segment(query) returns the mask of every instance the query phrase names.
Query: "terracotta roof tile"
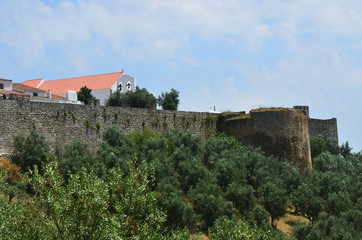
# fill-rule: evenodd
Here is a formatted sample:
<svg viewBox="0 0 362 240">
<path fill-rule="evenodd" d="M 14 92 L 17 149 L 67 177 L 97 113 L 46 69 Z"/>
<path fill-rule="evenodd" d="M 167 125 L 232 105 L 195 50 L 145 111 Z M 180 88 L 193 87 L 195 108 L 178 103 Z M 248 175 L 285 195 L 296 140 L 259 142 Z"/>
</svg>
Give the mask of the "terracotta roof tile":
<svg viewBox="0 0 362 240">
<path fill-rule="evenodd" d="M 19 83 L 14 83 L 12 84 L 13 86 L 13 90 L 25 91 L 40 92 L 44 92 L 46 91 L 33 87 L 23 84 Z"/>
<path fill-rule="evenodd" d="M 51 99 L 66 100 L 66 98 L 58 95 L 52 94 L 52 95 Z M 46 98 L 50 98 L 48 96 L 48 93 L 46 93 Z"/>
<path fill-rule="evenodd" d="M 24 96 L 30 96 L 27 94 L 15 91 L 5 90 L 1 89 L 0 92 L 0 94 L 14 94 Z"/>
<path fill-rule="evenodd" d="M 31 87 L 37 88 L 39 84 L 43 81 L 45 80 L 42 78 L 38 79 L 36 79 L 24 81 L 25 82 L 21 83 Z"/>
<path fill-rule="evenodd" d="M 65 94 L 68 90 L 72 90 L 78 92 L 81 87 L 85 86 L 90 89 L 95 90 L 103 89 L 107 89 L 111 88 L 114 84 L 125 72 L 118 72 L 114 73 L 104 74 L 88 76 L 63 79 L 44 81 L 38 88 L 46 91 L 50 88 L 53 94 Z M 26 81 L 23 83 L 28 85 Z"/>
</svg>

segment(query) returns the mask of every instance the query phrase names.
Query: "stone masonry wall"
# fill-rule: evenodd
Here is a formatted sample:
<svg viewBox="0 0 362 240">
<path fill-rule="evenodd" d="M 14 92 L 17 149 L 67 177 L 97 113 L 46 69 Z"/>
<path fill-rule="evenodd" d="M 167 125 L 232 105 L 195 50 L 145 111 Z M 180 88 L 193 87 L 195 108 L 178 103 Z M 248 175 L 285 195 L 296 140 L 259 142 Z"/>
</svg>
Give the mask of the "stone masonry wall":
<svg viewBox="0 0 362 240">
<path fill-rule="evenodd" d="M 309 135 L 312 137 L 317 137 L 317 136 L 326 134 L 329 137 L 335 140 L 337 140 L 336 141 L 338 145 L 338 136 L 337 123 L 337 119 L 335 118 L 325 120 L 309 118 L 309 107 L 307 106 L 294 106 L 293 108 L 301 111 L 305 114 L 308 119 Z"/>
<path fill-rule="evenodd" d="M 312 168 L 309 140 L 308 127 L 308 122 L 306 116 L 300 111 L 289 109 L 267 109 L 269 110 L 253 111 L 249 115 L 242 114 L 238 117 L 226 118 L 218 122 L 218 130 L 225 133 L 227 135 L 235 137 L 245 145 L 249 145 L 257 147 L 261 147 L 264 152 L 268 155 L 272 155 L 292 161 L 298 168 Z"/>
<path fill-rule="evenodd" d="M 13 150 L 13 136 L 20 133 L 28 134 L 33 127 L 47 138 L 52 146 L 58 145 L 62 146 L 79 139 L 87 143 L 92 150 L 96 151 L 99 145 L 103 131 L 110 126 L 114 126 L 128 134 L 134 131 L 141 131 L 147 128 L 160 133 L 165 133 L 176 128 L 189 130 L 193 134 L 200 135 L 203 141 L 212 136 L 218 131 L 223 132 L 227 135 L 236 137 L 243 144 L 262 148 L 265 153 L 287 159 L 300 168 L 312 168 L 310 153 L 309 136 L 315 136 L 326 133 L 338 140 L 336 119 L 324 120 L 307 118 L 307 108 L 297 109 L 272 109 L 252 110 L 248 115 L 244 112 L 225 114 L 219 114 L 196 112 L 168 111 L 148 109 L 113 107 L 104 107 L 96 104 L 90 105 L 78 105 L 57 103 L 31 102 L 25 98 L 18 99 L 14 97 L 0 100 L 0 159 L 9 156 Z"/>
<path fill-rule="evenodd" d="M 150 129 L 159 133 L 164 133 L 176 128 L 189 130 L 194 134 L 198 134 L 204 140 L 216 133 L 216 122 L 218 114 L 195 112 L 169 111 L 134 108 L 91 106 L 67 104 L 55 103 L 31 102 L 25 99 L 17 100 L 0 100 L 0 158 L 9 156 L 13 150 L 13 136 L 20 133 L 24 134 L 28 134 L 33 127 L 42 134 L 43 134 L 53 147 L 57 144 L 62 146 L 75 140 L 80 139 L 88 144 L 91 149 L 96 150 L 100 142 L 103 131 L 109 126 L 115 126 L 123 131 L 127 134 L 136 130 Z"/>
<path fill-rule="evenodd" d="M 320 135 L 326 134 L 333 139 L 336 140 L 336 141 L 338 145 L 338 136 L 337 123 L 337 119 L 335 118 L 330 119 L 326 120 L 316 119 L 310 118 L 308 119 L 309 131 L 309 135 L 312 137 L 316 137 Z"/>
</svg>

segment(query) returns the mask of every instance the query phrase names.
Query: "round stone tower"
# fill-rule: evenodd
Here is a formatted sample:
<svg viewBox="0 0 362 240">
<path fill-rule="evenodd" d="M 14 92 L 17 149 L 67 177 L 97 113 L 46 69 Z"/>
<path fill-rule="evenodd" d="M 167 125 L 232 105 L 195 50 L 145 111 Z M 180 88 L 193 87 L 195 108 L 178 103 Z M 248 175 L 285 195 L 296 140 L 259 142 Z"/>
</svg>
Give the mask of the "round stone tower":
<svg viewBox="0 0 362 240">
<path fill-rule="evenodd" d="M 243 145 L 249 145 L 257 147 L 261 147 L 264 152 L 268 155 L 273 155 L 287 160 L 291 162 L 300 169 L 307 168 L 312 169 L 310 150 L 308 127 L 308 121 L 306 115 L 302 112 L 296 109 L 276 108 L 271 108 L 269 109 L 261 109 L 253 110 L 248 114 L 241 114 L 240 116 L 228 118 L 228 116 L 221 117 L 218 126 L 218 130 L 225 133 L 226 135 L 233 136 L 242 142 Z"/>
</svg>

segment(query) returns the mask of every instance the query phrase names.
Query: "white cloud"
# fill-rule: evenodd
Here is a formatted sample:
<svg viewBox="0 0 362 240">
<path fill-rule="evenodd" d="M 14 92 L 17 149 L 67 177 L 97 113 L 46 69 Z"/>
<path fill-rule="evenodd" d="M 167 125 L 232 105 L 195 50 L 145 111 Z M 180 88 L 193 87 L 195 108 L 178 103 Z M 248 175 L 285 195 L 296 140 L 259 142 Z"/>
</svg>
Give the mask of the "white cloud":
<svg viewBox="0 0 362 240">
<path fill-rule="evenodd" d="M 59 4 L 48 6 L 42 0 L 14 1 L 0 1 L 3 13 L 0 17 L 0 46 L 7 49 L 0 52 L 2 59 L 6 58 L 5 52 L 21 66 L 40 66 L 53 65 L 49 48 L 56 48 L 64 54 L 70 68 L 77 72 L 87 72 L 95 65 L 99 56 L 106 59 L 111 53 L 122 61 L 135 62 L 166 62 L 171 68 L 179 68 L 182 63 L 195 67 L 210 64 L 198 60 L 198 56 L 191 56 L 192 37 L 200 38 L 204 41 L 219 41 L 228 43 L 240 53 L 255 48 L 262 53 L 263 46 L 270 41 L 281 45 L 282 57 L 264 66 L 257 63 L 253 65 L 245 64 L 249 68 L 247 81 L 256 89 L 265 86 L 269 89 L 273 84 L 279 86 L 275 91 L 302 86 L 316 85 L 321 88 L 327 83 L 332 87 L 339 87 L 343 78 L 344 84 L 360 86 L 361 72 L 358 65 L 350 52 L 361 53 L 362 44 L 359 40 L 362 33 L 362 4 L 358 1 L 314 1 L 310 0 L 300 1 L 264 1 L 258 2 L 250 0 L 242 1 L 228 0 L 224 1 L 212 0 L 177 0 L 103 1 L 99 0 L 89 1 L 82 0 L 74 1 L 62 0 Z M 337 38 L 352 39 L 346 46 L 340 44 Z M 263 86 L 256 85 L 259 81 Z"/>
<path fill-rule="evenodd" d="M 271 39 L 278 39 L 286 45 L 286 51 L 297 54 L 307 51 L 309 46 L 304 46 L 298 37 L 304 34 L 327 34 L 347 36 L 360 36 L 362 29 L 362 5 L 357 1 L 282 1 L 267 1 L 257 2 L 249 0 L 243 1 L 228 0 L 224 1 L 210 0 L 187 1 L 183 0 L 163 1 L 159 0 L 123 1 L 89 1 L 79 0 L 75 2 L 63 0 L 56 6 L 47 6 L 40 0 L 18 1 L 3 1 L 0 5 L 4 13 L 0 16 L 1 24 L 0 42 L 10 48 L 20 63 L 25 64 L 35 64 L 45 58 L 45 52 L 48 46 L 56 46 L 60 48 L 72 48 L 67 54 L 69 59 L 75 58 L 72 54 L 79 48 L 92 50 L 93 46 L 98 43 L 95 39 L 109 45 L 125 59 L 136 61 L 162 61 L 171 57 L 183 58 L 190 48 L 189 37 L 196 36 L 208 41 L 213 40 L 224 41 L 247 48 L 261 48 L 265 42 Z M 323 47 L 322 42 L 317 42 L 315 48 Z"/>
<path fill-rule="evenodd" d="M 21 65 L 28 66 L 47 65 L 49 56 L 48 49 L 53 47 L 64 53 L 71 68 L 78 72 L 88 72 L 96 62 L 98 57 L 105 58 L 110 54 L 118 55 L 119 61 L 148 62 L 165 62 L 173 68 L 180 68 L 181 62 L 194 67 L 209 65 L 191 54 L 193 36 L 206 41 L 216 41 L 227 42 L 238 51 L 253 49 L 260 49 L 271 40 L 282 46 L 283 56 L 264 66 L 257 63 L 252 65 L 246 63 L 249 86 L 254 89 L 272 89 L 276 86 L 275 92 L 283 93 L 290 89 L 314 86 L 321 87 L 327 84 L 331 87 L 340 87 L 343 78 L 343 84 L 360 86 L 361 72 L 354 58 L 347 53 L 336 37 L 353 39 L 347 48 L 351 52 L 356 49 L 360 54 L 362 45 L 359 40 L 362 32 L 362 4 L 358 1 L 314 1 L 310 0 L 300 1 L 239 1 L 231 0 L 221 1 L 213 0 L 203 1 L 179 0 L 103 1 L 97 0 L 91 1 L 79 0 L 75 2 L 65 0 L 56 5 L 49 6 L 40 0 L 19 1 L 1 1 L 0 6 L 4 13 L 0 17 L 0 44 Z M 4 58 L 5 51 L 0 51 L 1 57 Z"/>
<path fill-rule="evenodd" d="M 205 39 L 219 39 L 223 40 L 229 35 L 239 37 L 239 41 L 245 39 L 250 43 L 260 42 L 265 36 L 271 35 L 267 25 L 260 22 L 255 11 L 255 4 L 248 0 L 243 4 L 233 1 L 136 1 L 79 1 L 75 3 L 68 1 L 62 1 L 58 6 L 46 6 L 41 0 L 31 0 L 27 1 L 8 1 L 0 3 L 3 13 L 1 17 L 1 24 L 2 32 L 0 36 L 0 41 L 12 49 L 20 62 L 30 62 L 21 60 L 30 56 L 37 62 L 37 57 L 44 58 L 44 52 L 48 45 L 63 47 L 78 43 L 90 48 L 95 43 L 91 41 L 94 36 L 112 45 L 113 49 L 130 58 L 134 55 L 136 60 L 148 58 L 160 60 L 154 56 L 168 57 L 184 51 L 187 46 L 189 38 L 193 33 Z M 251 12 L 249 8 L 254 8 Z M 77 51 L 76 47 L 73 51 Z"/>
</svg>

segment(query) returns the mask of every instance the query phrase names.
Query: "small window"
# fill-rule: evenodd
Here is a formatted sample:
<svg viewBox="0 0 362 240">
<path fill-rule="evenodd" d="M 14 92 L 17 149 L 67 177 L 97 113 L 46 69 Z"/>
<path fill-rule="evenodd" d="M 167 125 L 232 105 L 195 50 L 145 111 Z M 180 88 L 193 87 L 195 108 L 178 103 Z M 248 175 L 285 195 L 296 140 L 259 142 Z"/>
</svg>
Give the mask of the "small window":
<svg viewBox="0 0 362 240">
<path fill-rule="evenodd" d="M 129 82 L 127 82 L 127 91 L 131 91 L 131 83 Z"/>
<path fill-rule="evenodd" d="M 33 96 L 37 97 L 38 95 L 38 93 L 33 93 Z"/>
<path fill-rule="evenodd" d="M 4 84 L 0 84 L 0 89 L 4 89 Z"/>
<path fill-rule="evenodd" d="M 118 88 L 120 91 L 121 93 L 123 90 L 122 83 L 119 83 Z"/>
</svg>

